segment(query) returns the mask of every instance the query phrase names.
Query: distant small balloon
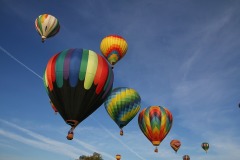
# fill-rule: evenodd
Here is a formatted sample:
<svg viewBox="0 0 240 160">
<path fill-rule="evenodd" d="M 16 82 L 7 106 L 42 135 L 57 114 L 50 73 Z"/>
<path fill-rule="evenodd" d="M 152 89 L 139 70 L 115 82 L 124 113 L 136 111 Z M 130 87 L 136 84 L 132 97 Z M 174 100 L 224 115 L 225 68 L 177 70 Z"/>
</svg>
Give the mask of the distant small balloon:
<svg viewBox="0 0 240 160">
<path fill-rule="evenodd" d="M 206 154 L 209 148 L 209 144 L 207 142 L 203 142 L 205 143 L 202 143 L 201 147 L 202 145 L 202 147 L 206 152 Z"/>
<path fill-rule="evenodd" d="M 122 37 L 118 35 L 109 35 L 102 39 L 100 46 L 100 49 L 105 58 L 107 59 L 109 63 L 113 66 L 122 58 L 124 57 L 127 51 L 128 47 L 128 45 L 125 39 Z"/>
<path fill-rule="evenodd" d="M 116 160 L 120 160 L 121 159 L 121 155 L 117 154 L 116 156 Z"/>
<path fill-rule="evenodd" d="M 177 152 L 179 149 L 181 145 L 181 142 L 178 140 L 175 139 L 171 141 L 170 144 L 170 145 L 175 152 Z"/>
<path fill-rule="evenodd" d="M 56 35 L 59 31 L 60 29 L 60 25 L 58 20 L 53 16 L 49 14 L 41 14 L 43 15 L 39 15 L 37 19 L 36 17 L 35 23 L 35 27 L 37 31 L 41 37 L 42 38 L 42 42 L 44 42 L 46 38 L 52 37 Z"/>
<path fill-rule="evenodd" d="M 184 155 L 183 158 L 183 160 L 190 160 L 190 156 L 188 155 Z"/>
</svg>

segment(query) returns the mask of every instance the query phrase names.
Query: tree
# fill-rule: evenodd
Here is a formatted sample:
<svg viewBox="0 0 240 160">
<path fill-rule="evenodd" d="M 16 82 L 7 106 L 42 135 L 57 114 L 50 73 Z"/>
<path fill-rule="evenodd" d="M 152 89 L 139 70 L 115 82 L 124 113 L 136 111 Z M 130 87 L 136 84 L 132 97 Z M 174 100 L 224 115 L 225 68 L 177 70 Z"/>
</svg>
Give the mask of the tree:
<svg viewBox="0 0 240 160">
<path fill-rule="evenodd" d="M 92 156 L 89 156 L 83 155 L 79 157 L 79 160 L 103 160 L 101 154 L 100 154 L 96 152 L 94 152 Z"/>
</svg>

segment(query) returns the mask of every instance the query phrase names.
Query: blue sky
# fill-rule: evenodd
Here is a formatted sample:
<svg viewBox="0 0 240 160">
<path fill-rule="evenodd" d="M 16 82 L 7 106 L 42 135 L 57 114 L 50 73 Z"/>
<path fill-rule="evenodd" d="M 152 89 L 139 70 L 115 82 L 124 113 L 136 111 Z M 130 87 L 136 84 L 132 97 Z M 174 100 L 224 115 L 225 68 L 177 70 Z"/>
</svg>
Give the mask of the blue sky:
<svg viewBox="0 0 240 160">
<path fill-rule="evenodd" d="M 0 31 L 0 73 L 1 77 L 0 82 L 0 159 L 7 160 L 50 160 L 54 159 L 63 160 L 75 160 L 81 155 L 90 155 L 94 152 L 100 153 L 105 160 L 114 160 L 116 154 L 121 154 L 123 160 L 153 160 L 162 159 L 166 160 L 181 159 L 184 154 L 190 155 L 191 159 L 200 160 L 213 160 L 220 159 L 239 160 L 240 139 L 239 134 L 240 110 L 238 106 L 240 99 L 240 51 L 240 1 L 236 0 L 151 0 L 124 0 L 120 1 L 104 0 L 73 0 L 69 1 L 57 0 L 46 1 L 12 0 L 0 0 L 0 18 L 1 22 Z M 70 48 L 84 48 L 100 53 L 99 45 L 103 37 L 110 34 L 119 34 L 127 40 L 129 48 L 125 57 L 115 66 L 114 71 L 115 76 L 114 87 L 131 87 L 138 91 L 142 99 L 141 109 L 153 105 L 159 105 L 167 107 L 172 113 L 174 118 L 172 128 L 168 135 L 160 145 L 158 154 L 153 152 L 154 148 L 140 130 L 137 121 L 137 115 L 124 129 L 124 136 L 119 136 L 119 129 L 107 114 L 103 105 L 76 128 L 74 140 L 70 141 L 66 140 L 66 134 L 69 129 L 59 114 L 55 115 L 49 104 L 48 97 L 41 78 L 48 60 L 57 52 Z M 35 29 L 34 22 L 38 15 L 48 13 L 58 18 L 61 26 L 60 33 L 43 44 Z M 176 155 L 169 145 L 172 139 L 179 139 L 183 144 Z M 204 141 L 209 142 L 210 146 L 209 153 L 205 153 L 201 146 Z"/>
</svg>

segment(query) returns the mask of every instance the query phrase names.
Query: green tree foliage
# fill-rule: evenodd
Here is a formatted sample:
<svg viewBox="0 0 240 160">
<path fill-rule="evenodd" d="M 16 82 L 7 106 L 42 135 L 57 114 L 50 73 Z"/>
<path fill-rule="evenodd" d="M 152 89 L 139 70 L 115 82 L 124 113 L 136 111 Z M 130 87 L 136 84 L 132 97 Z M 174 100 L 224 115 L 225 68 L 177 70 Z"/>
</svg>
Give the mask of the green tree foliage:
<svg viewBox="0 0 240 160">
<path fill-rule="evenodd" d="M 98 153 L 94 152 L 93 155 L 89 156 L 83 155 L 79 157 L 79 160 L 103 160 L 101 155 Z"/>
</svg>

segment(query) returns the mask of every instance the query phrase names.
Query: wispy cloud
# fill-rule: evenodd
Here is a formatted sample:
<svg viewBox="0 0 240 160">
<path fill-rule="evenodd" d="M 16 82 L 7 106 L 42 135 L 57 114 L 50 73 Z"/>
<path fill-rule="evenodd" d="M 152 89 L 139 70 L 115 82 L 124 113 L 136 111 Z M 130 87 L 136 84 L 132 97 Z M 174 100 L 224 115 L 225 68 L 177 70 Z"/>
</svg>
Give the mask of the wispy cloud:
<svg viewBox="0 0 240 160">
<path fill-rule="evenodd" d="M 23 132 L 26 136 L 27 135 L 31 137 L 24 137 L 12 132 L 1 129 L 0 132 L 1 135 L 6 137 L 20 142 L 37 148 L 48 151 L 67 156 L 71 158 L 74 158 L 79 157 L 80 154 L 88 155 L 92 154 L 91 153 L 84 151 L 65 143 L 54 140 L 28 130 L 10 122 L 0 119 L 0 122 L 12 127 L 18 130 Z"/>
<path fill-rule="evenodd" d="M 117 140 L 122 146 L 134 154 L 139 158 L 143 160 L 145 160 L 142 156 L 135 151 L 130 147 L 123 142 L 113 134 L 105 127 L 95 119 L 93 118 L 94 121 L 99 124 L 99 126 L 103 129 L 104 129 L 105 132 L 113 138 Z"/>
</svg>

